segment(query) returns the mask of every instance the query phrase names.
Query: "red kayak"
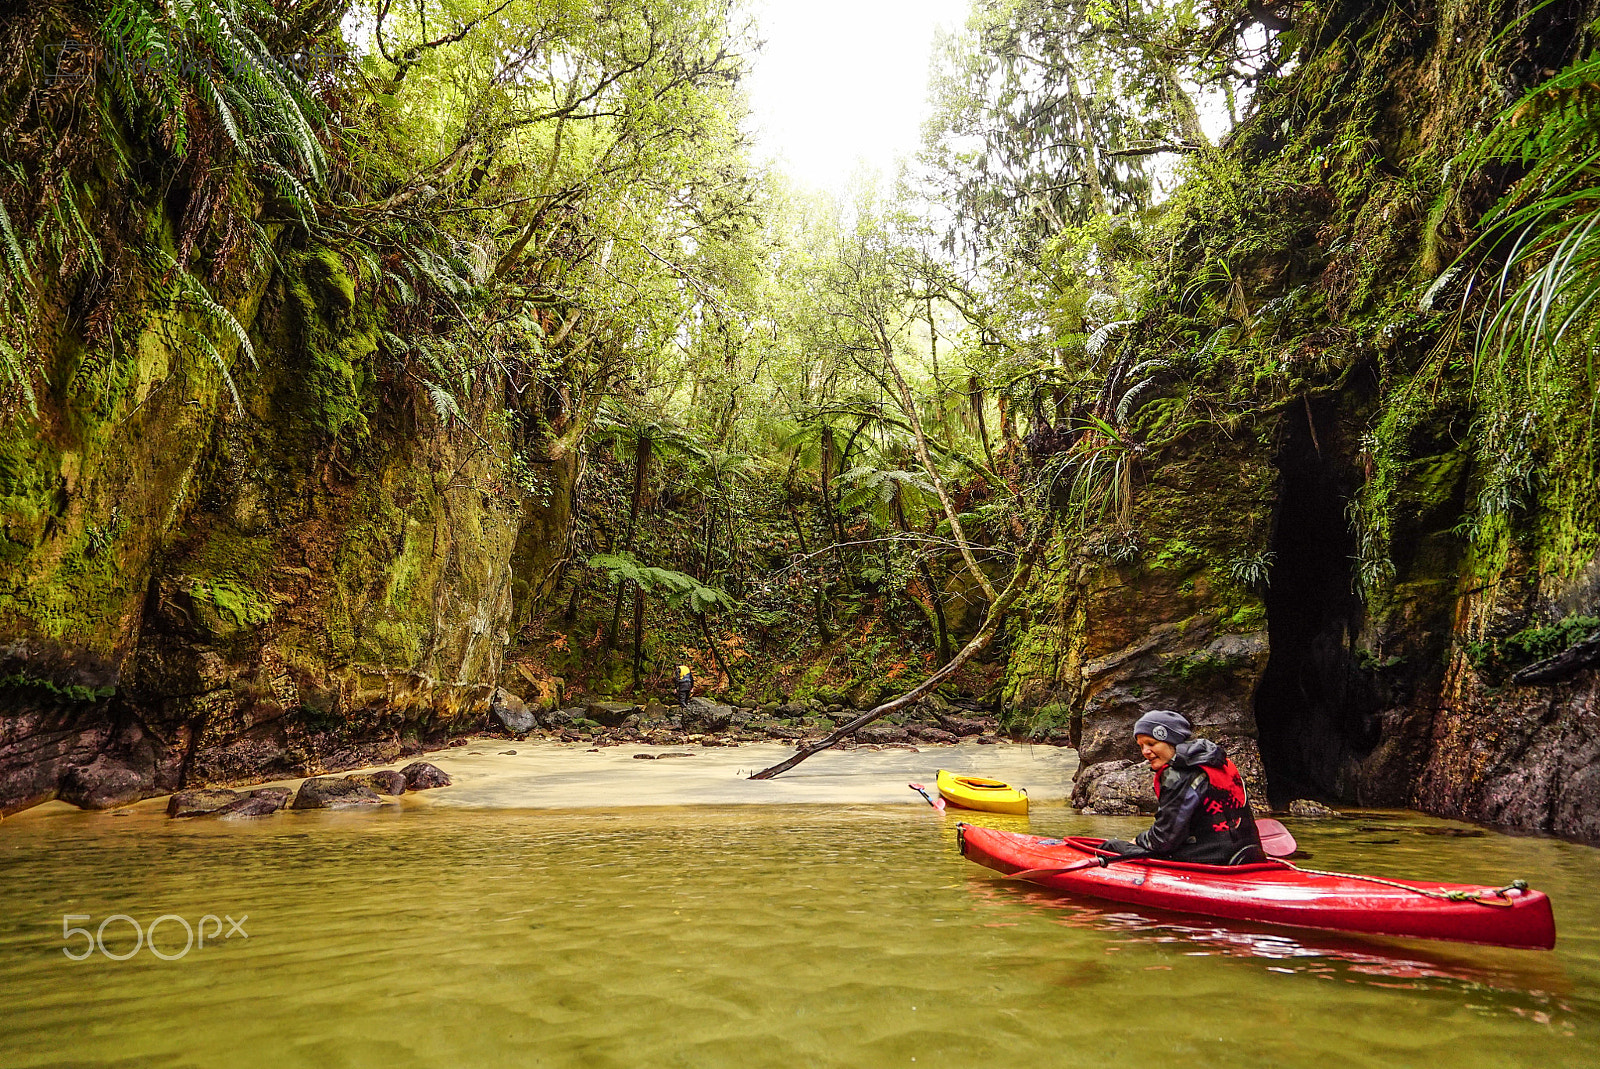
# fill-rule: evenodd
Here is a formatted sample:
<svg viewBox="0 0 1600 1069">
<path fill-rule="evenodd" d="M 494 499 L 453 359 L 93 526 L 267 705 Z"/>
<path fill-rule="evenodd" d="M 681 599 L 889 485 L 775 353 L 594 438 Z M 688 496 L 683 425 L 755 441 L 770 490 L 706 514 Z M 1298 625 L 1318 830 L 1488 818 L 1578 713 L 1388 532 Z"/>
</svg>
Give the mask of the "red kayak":
<svg viewBox="0 0 1600 1069">
<path fill-rule="evenodd" d="M 1398 881 L 1348 874 L 1306 871 L 1279 859 L 1257 864 L 1224 866 L 1146 859 L 1100 864 L 1102 839 L 1075 837 L 1056 839 L 1001 831 L 963 823 L 957 831 L 962 856 L 987 867 L 1050 888 L 1136 905 L 1244 921 L 1537 949 L 1554 948 L 1555 928 L 1549 897 L 1520 884 L 1499 888 L 1415 881 Z"/>
</svg>

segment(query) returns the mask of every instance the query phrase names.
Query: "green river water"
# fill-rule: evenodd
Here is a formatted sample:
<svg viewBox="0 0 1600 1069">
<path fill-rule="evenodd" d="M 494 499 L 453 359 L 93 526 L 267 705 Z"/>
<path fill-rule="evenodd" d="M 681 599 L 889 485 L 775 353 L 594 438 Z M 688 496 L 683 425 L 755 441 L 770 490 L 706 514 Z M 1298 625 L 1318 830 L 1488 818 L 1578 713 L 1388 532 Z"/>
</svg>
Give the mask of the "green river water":
<svg viewBox="0 0 1600 1069">
<path fill-rule="evenodd" d="M 121 816 L 73 812 L 21 817 L 0 824 L 0 1067 L 1011 1066 L 1033 1068 L 1180 1060 L 1185 1066 L 1592 1067 L 1600 1063 L 1600 851 L 1549 839 L 1428 833 L 1460 827 L 1406 812 L 1292 826 L 1317 867 L 1500 884 L 1515 875 L 1552 894 L 1560 942 L 1552 953 L 1448 945 L 1214 923 L 1075 899 L 1004 881 L 955 853 L 955 821 L 918 804 L 545 810 L 392 806 L 382 813 L 284 813 L 258 822 L 169 821 L 148 805 Z M 63 915 L 92 930 L 115 913 L 145 925 L 163 915 L 209 915 L 205 948 L 191 948 L 177 920 L 162 923 L 155 943 L 122 962 L 96 950 L 81 962 L 85 936 L 63 939 Z M 1032 818 L 977 818 L 1034 833 L 1133 834 L 1144 822 L 1078 816 L 1059 801 L 1036 806 Z M 106 953 L 124 956 L 136 944 L 132 926 L 113 920 L 102 932 Z"/>
</svg>

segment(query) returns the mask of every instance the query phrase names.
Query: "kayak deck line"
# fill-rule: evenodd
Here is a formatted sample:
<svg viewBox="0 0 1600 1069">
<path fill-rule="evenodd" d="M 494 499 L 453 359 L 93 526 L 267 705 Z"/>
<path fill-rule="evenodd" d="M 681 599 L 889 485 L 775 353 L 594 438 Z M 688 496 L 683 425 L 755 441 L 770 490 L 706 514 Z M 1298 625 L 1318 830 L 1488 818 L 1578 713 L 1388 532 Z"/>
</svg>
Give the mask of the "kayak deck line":
<svg viewBox="0 0 1600 1069">
<path fill-rule="evenodd" d="M 1500 888 L 1421 881 L 1405 882 L 1359 874 L 1303 869 L 1281 859 L 1233 867 L 1151 858 L 1124 858 L 1101 849 L 1104 840 L 1086 837 L 1046 838 L 962 823 L 957 830 L 959 851 L 971 861 L 1049 889 L 1076 893 L 1118 902 L 1234 920 L 1392 936 L 1426 938 L 1534 949 L 1552 949 L 1556 936 L 1549 898 L 1519 880 Z"/>
<path fill-rule="evenodd" d="M 1286 859 L 1272 859 L 1278 863 L 1303 873 L 1320 876 L 1359 880 L 1398 888 L 1430 897 L 1448 901 L 1473 902 L 1485 906 L 1508 907 L 1514 904 L 1507 895 L 1510 891 L 1527 892 L 1530 886 L 1526 880 L 1515 879 L 1503 887 L 1487 889 L 1482 891 L 1460 890 L 1440 892 L 1368 875 L 1310 869 L 1295 865 Z M 1487 895 L 1499 897 L 1500 901 L 1490 901 L 1482 896 Z"/>
</svg>

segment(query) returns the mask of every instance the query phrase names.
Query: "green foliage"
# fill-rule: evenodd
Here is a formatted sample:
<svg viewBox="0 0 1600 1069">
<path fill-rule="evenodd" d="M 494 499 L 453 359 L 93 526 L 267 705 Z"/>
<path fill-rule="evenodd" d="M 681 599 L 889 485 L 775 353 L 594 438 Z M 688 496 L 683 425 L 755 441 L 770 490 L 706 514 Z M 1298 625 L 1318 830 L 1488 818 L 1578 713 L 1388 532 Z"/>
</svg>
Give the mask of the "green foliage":
<svg viewBox="0 0 1600 1069">
<path fill-rule="evenodd" d="M 735 607 L 736 602 L 725 591 L 705 585 L 687 574 L 672 570 L 642 565 L 630 554 L 598 554 L 587 559 L 588 566 L 607 574 L 612 583 L 633 582 L 647 592 L 660 592 L 671 609 L 685 608 L 696 614 Z"/>
<path fill-rule="evenodd" d="M 1227 573 L 1230 580 L 1240 587 L 1251 590 L 1265 590 L 1269 583 L 1271 570 L 1276 555 L 1271 551 L 1259 551 L 1253 553 L 1236 555 L 1227 561 Z"/>
<path fill-rule="evenodd" d="M 1477 496 L 1475 539 L 1485 543 L 1507 520 L 1540 500 L 1557 508 L 1566 527 L 1589 527 L 1598 516 L 1591 496 L 1562 487 L 1572 480 L 1591 485 L 1600 469 L 1600 375 L 1595 355 L 1600 336 L 1600 65 L 1600 55 L 1591 53 L 1531 90 L 1498 116 L 1487 135 L 1456 161 L 1467 175 L 1487 168 L 1512 168 L 1525 173 L 1483 219 L 1484 232 L 1461 258 L 1476 269 L 1467 290 L 1486 288 L 1488 300 L 1475 347 L 1473 385 L 1480 413 L 1473 431 L 1485 475 Z"/>
<path fill-rule="evenodd" d="M 1500 679 L 1524 667 L 1557 655 L 1578 642 L 1600 631 L 1600 618 L 1574 614 L 1550 625 L 1526 628 L 1502 639 L 1492 639 L 1464 643 L 1462 649 L 1464 656 L 1475 669 L 1494 679 Z"/>
</svg>

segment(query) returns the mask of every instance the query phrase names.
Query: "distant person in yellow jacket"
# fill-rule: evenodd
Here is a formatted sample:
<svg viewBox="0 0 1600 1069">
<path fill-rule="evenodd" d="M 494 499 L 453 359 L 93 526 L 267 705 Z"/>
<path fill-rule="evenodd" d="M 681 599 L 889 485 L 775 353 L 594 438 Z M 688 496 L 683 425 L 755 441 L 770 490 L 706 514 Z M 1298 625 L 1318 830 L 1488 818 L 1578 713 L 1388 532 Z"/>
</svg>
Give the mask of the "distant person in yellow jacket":
<svg viewBox="0 0 1600 1069">
<path fill-rule="evenodd" d="M 686 707 L 692 693 L 694 681 L 691 669 L 687 665 L 679 664 L 676 685 L 678 704 L 682 707 Z"/>
</svg>

